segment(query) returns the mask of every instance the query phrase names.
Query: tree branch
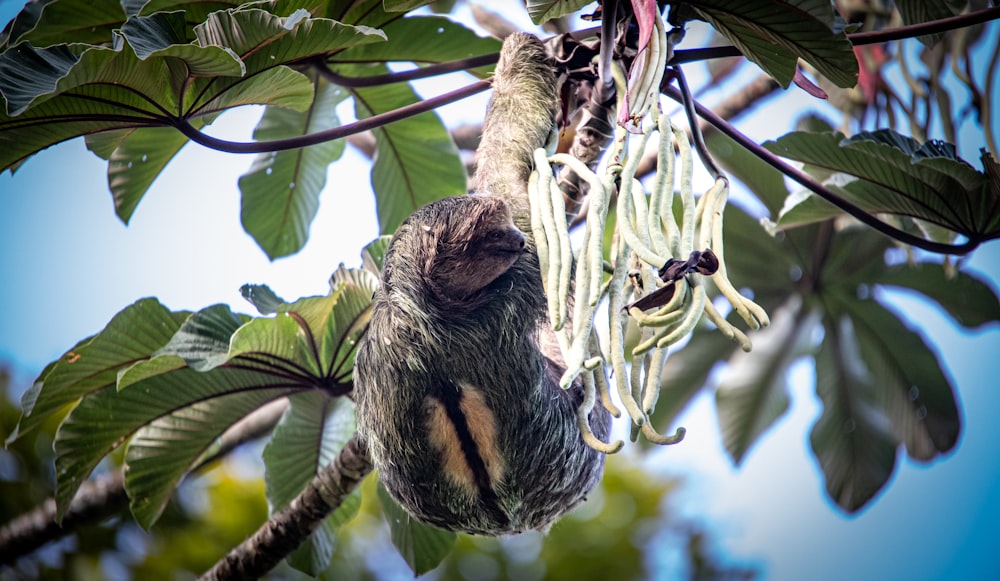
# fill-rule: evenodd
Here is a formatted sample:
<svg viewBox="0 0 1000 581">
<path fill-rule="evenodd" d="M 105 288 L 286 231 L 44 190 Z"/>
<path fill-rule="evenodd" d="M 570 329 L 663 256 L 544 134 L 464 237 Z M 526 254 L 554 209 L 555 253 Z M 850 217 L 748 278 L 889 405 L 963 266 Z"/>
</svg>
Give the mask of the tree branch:
<svg viewBox="0 0 1000 581">
<path fill-rule="evenodd" d="M 701 117 L 766 163 L 870 227 L 900 242 L 934 253 L 963 255 L 975 249 L 982 241 L 970 239 L 964 244 L 946 244 L 927 240 L 891 226 L 849 201 L 828 189 L 804 172 L 785 163 L 781 158 L 762 147 L 704 106 L 695 102 L 696 113 Z M 666 86 L 663 92 L 672 99 L 683 104 L 683 97 L 680 91 L 672 86 Z"/>
<path fill-rule="evenodd" d="M 56 504 L 54 498 L 49 498 L 30 511 L 11 520 L 0 531 L 0 563 L 9 564 L 49 543 L 74 533 L 79 527 L 102 520 L 122 511 L 128 503 L 122 471 L 116 470 L 82 484 L 61 523 L 56 523 Z M 221 437 L 219 449 L 213 454 L 203 459 L 191 471 L 199 471 L 243 444 L 262 437 L 271 431 L 288 405 L 287 399 L 280 399 L 263 406 L 229 428 Z"/>
<path fill-rule="evenodd" d="M 258 529 L 256 533 L 231 551 L 202 576 L 200 580 L 239 580 L 259 578 L 273 568 L 312 534 L 320 524 L 359 484 L 372 469 L 371 461 L 366 450 L 356 433 L 347 443 L 333 462 L 321 471 L 292 502 L 276 513 Z"/>
</svg>

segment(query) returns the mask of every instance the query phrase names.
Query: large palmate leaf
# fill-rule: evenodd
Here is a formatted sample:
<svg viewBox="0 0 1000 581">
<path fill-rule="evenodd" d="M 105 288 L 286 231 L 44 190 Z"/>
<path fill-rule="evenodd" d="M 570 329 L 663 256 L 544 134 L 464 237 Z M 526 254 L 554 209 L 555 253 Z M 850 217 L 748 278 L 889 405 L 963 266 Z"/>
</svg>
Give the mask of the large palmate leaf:
<svg viewBox="0 0 1000 581">
<path fill-rule="evenodd" d="M 171 312 L 155 299 L 141 299 L 115 315 L 105 328 L 96 335 L 79 343 L 57 361 L 47 367 L 22 398 L 22 416 L 18 427 L 9 438 L 13 439 L 35 428 L 61 407 L 92 392 L 114 386 L 120 371 L 148 357 L 167 343 L 190 313 Z"/>
<path fill-rule="evenodd" d="M 414 574 L 418 576 L 437 567 L 451 549 L 457 537 L 455 533 L 422 523 L 410 516 L 389 494 L 380 483 L 378 487 L 378 495 L 382 509 L 389 526 L 391 540 Z"/>
<path fill-rule="evenodd" d="M 167 419 L 168 424 L 159 424 L 157 430 L 173 424 L 191 423 L 184 416 L 192 414 L 195 418 L 203 406 L 187 412 L 181 410 L 230 396 L 237 396 L 253 391 L 270 391 L 273 398 L 305 389 L 300 383 L 253 369 L 218 368 L 202 373 L 187 367 L 164 373 L 159 373 L 129 385 L 121 391 L 108 387 L 84 397 L 59 428 L 54 445 L 56 454 L 56 496 L 59 518 L 64 515 L 77 489 L 101 459 L 139 429 L 162 418 L 176 414 L 176 422 Z M 160 445 L 168 455 L 194 453 L 189 445 L 180 445 L 175 449 L 168 438 L 160 440 Z M 203 450 L 215 437 L 203 442 L 204 429 L 193 428 L 185 435 L 195 437 L 194 447 L 204 442 Z M 150 466 L 148 470 L 162 470 L 175 467 L 161 458 Z M 164 479 L 160 476 L 149 478 L 144 470 L 142 482 L 159 487 Z M 154 507 L 143 517 L 150 518 L 160 510 Z M 210 421 L 202 428 L 213 429 L 219 426 Z M 145 447 L 156 446 L 146 442 Z"/>
<path fill-rule="evenodd" d="M 834 16 L 830 3 L 825 0 L 699 0 L 685 4 L 684 8 L 697 18 L 707 21 L 727 38 L 749 59 L 757 64 L 783 87 L 789 86 L 795 75 L 797 58 L 801 58 L 812 65 L 838 87 L 849 88 L 857 83 L 858 65 L 850 42 L 843 30 L 835 30 Z"/>
<path fill-rule="evenodd" d="M 816 390 L 823 404 L 823 412 L 811 431 L 810 438 L 813 451 L 824 474 L 827 493 L 841 507 L 851 513 L 864 506 L 888 481 L 895 469 L 897 443 L 892 434 L 889 420 L 878 398 L 878 389 L 860 356 L 859 347 L 847 318 L 837 321 L 827 321 L 825 338 L 816 355 Z"/>
<path fill-rule="evenodd" d="M 258 155 L 249 171 L 240 178 L 239 183 L 242 194 L 241 220 L 245 229 L 272 260 L 301 250 L 307 239 L 309 227 L 319 207 L 319 196 L 325 185 L 328 166 L 343 154 L 344 140 L 336 140 L 307 147 Z M 311 77 L 315 95 L 309 108 L 302 112 L 276 107 L 269 107 L 254 132 L 254 139 L 264 141 L 304 135 L 339 126 L 336 107 L 349 93 L 313 74 Z"/>
<path fill-rule="evenodd" d="M 417 208 L 440 198 L 464 194 L 467 190 L 465 170 L 453 141 L 435 112 L 428 112 L 375 129 L 377 152 L 371 173 L 376 197 L 380 231 L 385 234 L 394 232 L 397 226 Z M 394 84 L 376 87 L 352 89 L 358 118 L 364 118 L 418 102 L 419 98 L 408 84 Z M 356 76 L 385 73 L 385 67 L 367 67 L 345 66 L 340 69 L 344 74 Z"/>
<path fill-rule="evenodd" d="M 817 133 L 795 132 L 763 145 L 779 155 L 831 171 L 854 176 L 858 179 L 846 180 L 834 177 L 827 181 L 828 187 L 868 212 L 894 214 L 923 220 L 966 236 L 971 240 L 980 241 L 1000 236 L 1000 198 L 989 174 L 978 172 L 957 156 L 953 146 L 935 141 L 922 144 L 888 129 L 859 134 L 849 139 L 838 133 Z M 991 160 L 984 155 L 983 164 L 988 168 Z M 796 221 L 803 222 L 801 212 Z"/>
<path fill-rule="evenodd" d="M 243 104 L 269 104 L 305 110 L 312 101 L 313 87 L 308 78 L 284 66 L 316 54 L 328 54 L 356 44 L 385 40 L 382 32 L 364 27 L 359 28 L 324 19 L 311 19 L 304 10 L 282 19 L 262 9 L 212 12 L 207 21 L 192 29 L 196 42 L 180 42 L 185 36 L 179 13 L 137 17 L 118 32 L 123 40 L 111 48 L 77 44 L 38 49 L 24 42 L 0 54 L 0 90 L 7 102 L 7 111 L 0 114 L 0 168 L 9 169 L 42 148 L 70 138 L 118 128 L 172 126 L 174 116 L 187 119 L 208 115 Z M 128 200 L 121 215 L 126 218 L 154 175 L 149 169 L 142 179 L 133 179 L 136 186 L 119 196 Z M 155 158 L 162 161 L 183 144 L 171 139 Z"/>
<path fill-rule="evenodd" d="M 289 406 L 275 430 L 271 440 L 264 450 L 265 478 L 268 502 L 272 514 L 290 503 L 316 475 L 322 469 L 331 463 L 355 431 L 353 404 L 345 398 L 332 398 L 321 391 L 312 391 L 289 397 Z M 289 562 L 293 567 L 315 576 L 328 567 L 335 543 L 334 529 L 352 518 L 360 507 L 360 496 L 356 490 L 346 501 L 323 522 L 306 543 L 289 556 Z"/>
</svg>

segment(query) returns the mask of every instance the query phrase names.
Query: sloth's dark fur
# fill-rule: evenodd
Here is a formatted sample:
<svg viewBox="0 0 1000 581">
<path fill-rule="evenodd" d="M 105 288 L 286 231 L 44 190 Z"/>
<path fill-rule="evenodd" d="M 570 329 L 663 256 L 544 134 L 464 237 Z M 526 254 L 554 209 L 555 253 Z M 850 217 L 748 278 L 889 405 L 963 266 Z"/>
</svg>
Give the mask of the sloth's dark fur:
<svg viewBox="0 0 1000 581">
<path fill-rule="evenodd" d="M 480 193 L 438 201 L 416 211 L 396 232 L 385 259 L 381 287 L 376 294 L 369 331 L 358 352 L 355 377 L 358 425 L 386 490 L 417 519 L 450 530 L 497 535 L 544 528 L 581 501 L 600 479 L 605 458 L 582 442 L 575 413 L 583 397 L 579 382 L 566 391 L 557 385 L 564 366 L 548 326 L 537 255 L 527 230 L 529 219 L 524 187 L 531 169 L 531 152 L 544 144 L 551 132 L 556 102 L 556 77 L 539 40 L 519 33 L 506 40 L 497 69 L 494 94 L 485 124 L 476 179 Z M 610 416 L 599 404 L 589 416 L 594 435 L 607 440 Z"/>
</svg>

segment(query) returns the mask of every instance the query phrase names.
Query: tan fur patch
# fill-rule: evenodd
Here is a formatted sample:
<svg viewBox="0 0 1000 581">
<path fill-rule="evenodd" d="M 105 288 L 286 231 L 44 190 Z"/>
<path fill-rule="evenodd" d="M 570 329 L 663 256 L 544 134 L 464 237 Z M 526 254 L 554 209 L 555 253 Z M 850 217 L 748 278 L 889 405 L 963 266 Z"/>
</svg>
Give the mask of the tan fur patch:
<svg viewBox="0 0 1000 581">
<path fill-rule="evenodd" d="M 476 443 L 481 457 L 485 465 L 491 482 L 494 486 L 503 479 L 505 468 L 503 456 L 497 446 L 497 434 L 495 416 L 486 403 L 481 391 L 469 385 L 461 385 L 463 396 L 460 404 L 460 408 L 465 416 L 473 439 Z"/>
<path fill-rule="evenodd" d="M 467 490 L 471 494 L 476 494 L 476 488 L 473 473 L 465 458 L 456 430 L 448 415 L 443 403 L 434 397 L 426 397 L 425 402 L 429 435 L 429 440 L 432 446 L 440 452 L 441 457 L 442 469 L 448 478 L 456 485 Z"/>
<path fill-rule="evenodd" d="M 428 397 L 425 401 L 426 416 L 430 443 L 440 454 L 443 471 L 452 482 L 472 494 L 478 494 L 475 477 L 462 449 L 455 426 L 449 417 L 443 403 L 434 397 Z M 472 440 L 476 443 L 478 451 L 493 485 L 502 480 L 504 475 L 505 465 L 502 455 L 496 445 L 496 424 L 495 417 L 485 401 L 480 391 L 471 386 L 462 385 L 462 396 L 459 407 L 465 418 Z"/>
</svg>

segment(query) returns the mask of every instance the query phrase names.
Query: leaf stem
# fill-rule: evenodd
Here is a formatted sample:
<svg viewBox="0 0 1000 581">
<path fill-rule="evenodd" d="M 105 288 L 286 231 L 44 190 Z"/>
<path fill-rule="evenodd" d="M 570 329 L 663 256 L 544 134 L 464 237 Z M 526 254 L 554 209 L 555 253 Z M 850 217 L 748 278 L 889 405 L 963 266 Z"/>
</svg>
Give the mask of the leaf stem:
<svg viewBox="0 0 1000 581">
<path fill-rule="evenodd" d="M 243 142 L 228 141 L 210 136 L 194 128 L 185 118 L 175 118 L 170 121 L 172 125 L 191 140 L 209 148 L 224 152 L 242 154 L 265 153 L 294 149 L 318 144 L 359 133 L 405 119 L 457 101 L 486 90 L 492 85 L 489 81 L 481 80 L 456 90 L 422 101 L 345 125 L 297 137 L 267 141 Z"/>
<path fill-rule="evenodd" d="M 707 108 L 696 102 L 694 106 L 698 115 L 760 159 L 868 226 L 900 242 L 934 253 L 963 255 L 978 247 L 982 240 L 970 239 L 962 244 L 945 244 L 924 239 L 889 225 L 846 199 L 828 189 L 804 172 L 789 165 L 776 155 L 765 149 Z M 663 93 L 675 101 L 683 104 L 683 96 L 680 90 L 671 86 L 666 86 Z"/>
<path fill-rule="evenodd" d="M 378 86 L 420 79 L 455 72 L 464 71 L 497 63 L 499 52 L 495 52 L 478 56 L 432 64 L 412 70 L 382 74 L 356 77 L 340 75 L 331 69 L 328 62 L 321 58 L 311 61 L 315 69 L 327 80 L 343 87 L 352 88 L 360 88 Z"/>
</svg>

